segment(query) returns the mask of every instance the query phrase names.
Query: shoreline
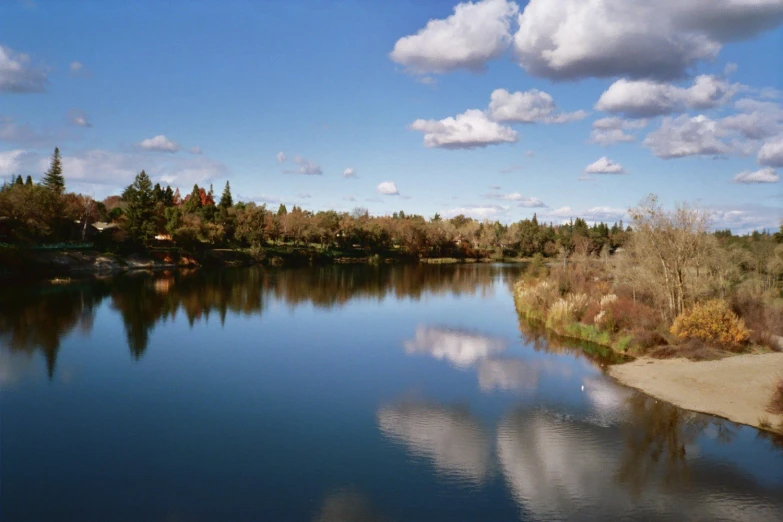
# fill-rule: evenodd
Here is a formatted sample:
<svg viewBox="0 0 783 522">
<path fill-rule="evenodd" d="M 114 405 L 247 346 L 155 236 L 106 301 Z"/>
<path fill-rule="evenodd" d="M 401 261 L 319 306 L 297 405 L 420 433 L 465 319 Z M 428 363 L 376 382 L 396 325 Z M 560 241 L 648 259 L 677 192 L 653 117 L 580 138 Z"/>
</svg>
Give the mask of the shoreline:
<svg viewBox="0 0 783 522">
<path fill-rule="evenodd" d="M 757 429 L 779 434 L 783 432 L 783 415 L 775 415 L 766 411 L 778 379 L 783 378 L 783 352 L 759 354 L 741 354 L 717 360 L 696 362 L 681 358 L 673 359 L 655 359 L 643 357 L 627 363 L 610 366 L 607 371 L 612 378 L 624 385 L 687 410 L 721 417 L 736 423 L 751 426 Z"/>
</svg>

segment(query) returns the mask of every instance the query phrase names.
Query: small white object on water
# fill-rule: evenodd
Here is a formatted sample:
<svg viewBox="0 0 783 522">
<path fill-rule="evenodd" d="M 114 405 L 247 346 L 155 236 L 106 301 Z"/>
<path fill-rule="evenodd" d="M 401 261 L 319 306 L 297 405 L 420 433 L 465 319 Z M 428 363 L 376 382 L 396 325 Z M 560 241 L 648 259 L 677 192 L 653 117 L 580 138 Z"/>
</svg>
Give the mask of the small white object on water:
<svg viewBox="0 0 783 522">
<path fill-rule="evenodd" d="M 584 391 L 584 385 L 582 385 L 581 388 L 582 391 Z"/>
</svg>

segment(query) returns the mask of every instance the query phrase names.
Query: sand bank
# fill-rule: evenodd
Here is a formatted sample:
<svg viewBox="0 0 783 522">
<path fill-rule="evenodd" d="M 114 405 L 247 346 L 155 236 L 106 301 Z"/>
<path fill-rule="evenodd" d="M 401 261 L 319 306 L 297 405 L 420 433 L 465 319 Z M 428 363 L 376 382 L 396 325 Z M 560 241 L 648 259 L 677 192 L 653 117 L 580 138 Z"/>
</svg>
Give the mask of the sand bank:
<svg viewBox="0 0 783 522">
<path fill-rule="evenodd" d="M 761 419 L 768 419 L 775 428 L 783 427 L 783 415 L 773 415 L 766 411 L 778 379 L 783 378 L 783 353 L 738 355 L 715 361 L 692 362 L 686 359 L 675 359 L 661 360 L 644 358 L 628 363 L 609 367 L 609 373 L 620 382 L 685 409 L 720 416 L 735 422 L 758 427 Z"/>
</svg>

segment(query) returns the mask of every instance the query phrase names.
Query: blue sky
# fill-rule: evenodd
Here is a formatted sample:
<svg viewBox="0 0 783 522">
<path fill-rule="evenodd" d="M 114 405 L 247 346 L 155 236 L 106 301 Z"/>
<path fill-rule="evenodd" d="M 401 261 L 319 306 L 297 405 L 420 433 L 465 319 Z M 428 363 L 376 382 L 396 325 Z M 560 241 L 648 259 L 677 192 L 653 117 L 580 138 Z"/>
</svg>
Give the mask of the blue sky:
<svg viewBox="0 0 783 522">
<path fill-rule="evenodd" d="M 189 191 L 193 184 L 213 184 L 218 193 L 229 178 L 235 195 L 247 201 L 294 204 L 310 209 L 367 207 L 374 215 L 400 210 L 428 215 L 461 213 L 508 222 L 534 214 L 556 222 L 574 216 L 614 220 L 651 191 L 668 204 L 690 201 L 714 211 L 714 225 L 739 231 L 777 227 L 781 218 L 781 174 L 783 163 L 783 0 L 686 0 L 649 5 L 618 0 L 534 0 L 528 3 L 493 0 L 472 3 L 397 1 L 137 2 L 10 0 L 0 4 L 0 175 L 41 175 L 55 145 L 62 149 L 68 188 L 103 197 L 120 191 L 142 167 L 156 179 Z"/>
</svg>

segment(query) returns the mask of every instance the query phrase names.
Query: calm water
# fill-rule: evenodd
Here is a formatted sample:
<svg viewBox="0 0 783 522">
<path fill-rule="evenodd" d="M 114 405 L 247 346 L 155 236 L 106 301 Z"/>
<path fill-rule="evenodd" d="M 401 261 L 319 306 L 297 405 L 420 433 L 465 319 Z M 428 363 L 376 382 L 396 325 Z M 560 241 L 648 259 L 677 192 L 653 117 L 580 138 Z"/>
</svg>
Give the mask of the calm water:
<svg viewBox="0 0 783 522">
<path fill-rule="evenodd" d="M 2 521 L 317 521 L 605 520 L 783 520 L 783 447 L 753 431 L 713 417 L 691 414 L 616 385 L 583 352 L 538 335 L 516 317 L 509 287 L 519 272 L 513 266 L 466 266 L 342 267 L 296 270 L 253 269 L 132 276 L 55 288 L 0 289 L 0 517 Z"/>
</svg>

